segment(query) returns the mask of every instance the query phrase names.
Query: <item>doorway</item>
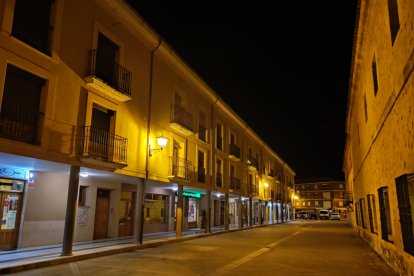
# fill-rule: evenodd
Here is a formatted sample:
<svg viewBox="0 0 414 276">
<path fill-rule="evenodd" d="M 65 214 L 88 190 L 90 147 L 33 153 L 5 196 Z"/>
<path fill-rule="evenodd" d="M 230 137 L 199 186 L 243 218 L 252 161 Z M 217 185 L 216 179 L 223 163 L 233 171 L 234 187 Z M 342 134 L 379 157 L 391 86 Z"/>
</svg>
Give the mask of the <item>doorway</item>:
<svg viewBox="0 0 414 276">
<path fill-rule="evenodd" d="M 0 192 L 1 206 L 0 214 L 2 219 L 1 223 L 0 234 L 0 250 L 9 250 L 17 248 L 18 235 L 19 231 L 21 211 L 22 205 L 22 193 L 10 192 Z"/>
<path fill-rule="evenodd" d="M 129 236 L 133 235 L 134 216 L 135 202 L 135 196 L 136 198 L 135 192 L 124 191 L 121 193 L 121 197 L 119 209 L 119 215 L 118 236 L 120 237 L 125 236 Z"/>
<path fill-rule="evenodd" d="M 97 192 L 96 207 L 95 213 L 94 234 L 94 239 L 102 239 L 107 238 L 108 234 L 109 213 L 110 197 L 110 190 L 100 189 L 99 188 Z"/>
</svg>

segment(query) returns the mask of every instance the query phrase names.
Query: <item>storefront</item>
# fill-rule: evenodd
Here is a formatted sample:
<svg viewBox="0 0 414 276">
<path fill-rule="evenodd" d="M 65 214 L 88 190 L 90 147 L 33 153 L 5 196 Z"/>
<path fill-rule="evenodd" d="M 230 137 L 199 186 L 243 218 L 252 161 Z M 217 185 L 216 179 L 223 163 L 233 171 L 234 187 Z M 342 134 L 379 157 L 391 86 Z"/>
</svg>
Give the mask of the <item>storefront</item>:
<svg viewBox="0 0 414 276">
<path fill-rule="evenodd" d="M 0 198 L 2 207 L 0 213 L 2 220 L 0 230 L 0 250 L 9 250 L 17 248 L 17 245 L 19 237 L 20 219 L 22 214 L 23 196 L 25 185 L 25 181 L 20 179 L 0 178 Z M 1 173 L 2 175 L 10 173 L 21 172 L 22 178 L 26 176 L 26 172 L 22 170 L 17 170 L 2 168 Z"/>
</svg>

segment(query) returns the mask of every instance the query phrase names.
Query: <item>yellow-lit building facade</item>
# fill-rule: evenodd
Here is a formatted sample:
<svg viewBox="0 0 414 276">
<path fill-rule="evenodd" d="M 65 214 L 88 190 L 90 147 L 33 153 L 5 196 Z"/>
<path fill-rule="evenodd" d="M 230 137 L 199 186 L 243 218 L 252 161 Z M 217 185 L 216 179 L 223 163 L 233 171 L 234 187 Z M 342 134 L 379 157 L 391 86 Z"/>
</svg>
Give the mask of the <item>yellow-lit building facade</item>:
<svg viewBox="0 0 414 276">
<path fill-rule="evenodd" d="M 414 180 L 412 176 L 414 169 L 414 117 L 413 113 L 414 105 L 414 0 L 371 1 L 359 0 L 358 5 L 358 12 L 354 37 L 346 122 L 346 140 L 343 169 L 345 174 L 347 190 L 349 194 L 346 199 L 352 225 L 362 238 L 391 266 L 401 275 L 414 275 L 414 236 L 413 231 L 414 211 Z"/>
<path fill-rule="evenodd" d="M 285 222 L 291 220 L 292 200 L 295 172 L 193 71 L 125 1 L 42 0 L 38 1 L 6 0 L 0 3 L 0 96 L 1 102 L 0 125 L 0 196 L 2 207 L 2 222 L 0 232 L 0 250 L 62 244 L 62 255 L 71 254 L 73 242 L 130 237 L 141 243 L 144 234 L 174 231 L 178 237 L 187 229 L 204 229 L 208 234 L 214 227 L 231 228 Z"/>
</svg>

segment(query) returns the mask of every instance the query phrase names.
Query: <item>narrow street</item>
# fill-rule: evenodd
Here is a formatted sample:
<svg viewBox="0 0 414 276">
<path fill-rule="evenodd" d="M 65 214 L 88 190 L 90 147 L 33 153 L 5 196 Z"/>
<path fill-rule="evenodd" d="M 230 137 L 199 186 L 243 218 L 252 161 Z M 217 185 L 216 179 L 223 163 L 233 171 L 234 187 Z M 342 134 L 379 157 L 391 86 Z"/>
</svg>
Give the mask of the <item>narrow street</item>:
<svg viewBox="0 0 414 276">
<path fill-rule="evenodd" d="M 304 275 L 396 275 L 380 257 L 353 232 L 347 221 L 317 221 L 308 220 L 269 226 L 222 234 L 126 253 L 103 257 L 72 263 L 31 270 L 13 274 L 14 275 Z"/>
</svg>

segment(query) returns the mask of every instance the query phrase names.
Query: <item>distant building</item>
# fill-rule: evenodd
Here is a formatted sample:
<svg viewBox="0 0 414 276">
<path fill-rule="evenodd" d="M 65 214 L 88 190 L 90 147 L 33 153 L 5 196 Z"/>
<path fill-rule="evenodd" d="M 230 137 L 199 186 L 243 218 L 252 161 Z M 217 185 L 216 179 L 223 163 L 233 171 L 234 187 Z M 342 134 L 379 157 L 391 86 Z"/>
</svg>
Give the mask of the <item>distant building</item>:
<svg viewBox="0 0 414 276">
<path fill-rule="evenodd" d="M 414 71 L 414 0 L 399 0 L 375 1 L 359 0 L 354 38 L 353 53 L 350 77 L 346 126 L 346 139 L 343 168 L 347 187 L 351 194 L 346 201 L 351 214 L 352 225 L 359 235 L 401 275 L 414 275 L 414 236 L 413 231 L 414 209 Z"/>
<path fill-rule="evenodd" d="M 345 188 L 344 180 L 322 179 L 310 179 L 308 180 L 298 180 L 295 185 L 296 198 L 295 205 L 295 212 L 305 211 L 309 214 L 318 214 L 318 211 L 322 209 L 326 209 L 332 212 L 338 212 L 341 214 L 341 218 L 346 218 L 346 207 L 344 206 Z"/>
</svg>

